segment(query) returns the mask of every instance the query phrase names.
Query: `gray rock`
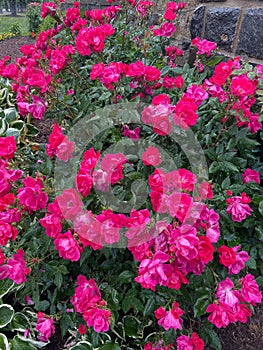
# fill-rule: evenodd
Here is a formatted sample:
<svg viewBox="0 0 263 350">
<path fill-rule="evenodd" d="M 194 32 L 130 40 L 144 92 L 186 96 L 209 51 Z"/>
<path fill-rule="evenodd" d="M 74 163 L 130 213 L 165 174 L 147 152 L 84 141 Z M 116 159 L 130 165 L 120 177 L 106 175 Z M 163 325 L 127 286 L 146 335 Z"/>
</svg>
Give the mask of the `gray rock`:
<svg viewBox="0 0 263 350">
<path fill-rule="evenodd" d="M 201 6 L 195 10 L 193 14 L 190 26 L 191 38 L 200 37 L 202 33 L 203 22 L 204 18 L 205 10 L 205 6 Z"/>
<path fill-rule="evenodd" d="M 242 22 L 240 32 L 238 45 L 236 53 L 239 54 L 245 54 L 254 58 L 263 59 L 263 8 L 250 8 L 245 11 L 244 18 Z"/>
<path fill-rule="evenodd" d="M 210 8 L 207 12 L 206 20 L 205 33 L 204 37 L 208 40 L 216 42 L 218 46 L 230 52 L 235 37 L 235 33 L 237 24 L 241 11 L 239 8 L 225 8 Z"/>
</svg>

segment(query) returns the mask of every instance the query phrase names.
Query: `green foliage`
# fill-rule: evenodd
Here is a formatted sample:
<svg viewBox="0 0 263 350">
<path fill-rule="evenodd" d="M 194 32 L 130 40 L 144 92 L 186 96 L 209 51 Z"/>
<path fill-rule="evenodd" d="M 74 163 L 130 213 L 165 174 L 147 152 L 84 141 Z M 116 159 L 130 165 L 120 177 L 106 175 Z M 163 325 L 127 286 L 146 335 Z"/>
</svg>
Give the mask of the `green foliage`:
<svg viewBox="0 0 263 350">
<path fill-rule="evenodd" d="M 76 241 L 81 247 L 81 256 L 78 262 L 62 259 L 55 247 L 53 237 L 48 236 L 38 221 L 47 214 L 47 209 L 29 212 L 22 210 L 22 220 L 15 224 L 19 231 L 18 238 L 3 248 L 7 260 L 18 249 L 24 249 L 27 264 L 31 269 L 26 282 L 18 286 L 8 279 L 0 282 L 0 328 L 0 348 L 14 350 L 43 348 L 48 344 L 37 340 L 36 321 L 38 312 L 43 312 L 55 319 L 56 337 L 61 337 L 63 344 L 73 350 L 95 349 L 99 350 L 142 349 L 149 340 L 155 343 L 163 338 L 165 344 L 174 343 L 177 336 L 195 331 L 214 349 L 221 350 L 220 340 L 211 323 L 207 321 L 207 306 L 217 299 L 215 295 L 218 284 L 228 276 L 227 269 L 219 263 L 217 248 L 224 244 L 233 247 L 239 245 L 251 256 L 240 276 L 232 276 L 237 284 L 246 273 L 253 273 L 262 287 L 263 259 L 263 187 L 255 182 L 243 183 L 242 175 L 247 167 L 262 173 L 263 167 L 258 155 L 259 147 L 257 135 L 242 125 L 237 125 L 236 119 L 246 120 L 242 112 L 232 109 L 236 97 L 230 94 L 230 84 L 233 76 L 249 74 L 253 80 L 257 75 L 253 67 L 243 65 L 229 77 L 224 88 L 231 98 L 221 101 L 211 94 L 198 105 L 198 120 L 191 129 L 205 156 L 207 169 L 214 196 L 206 202 L 220 215 L 220 240 L 214 243 L 214 258 L 210 260 L 201 275 L 188 273 L 188 283 L 175 289 L 159 284 L 154 291 L 143 287 L 134 280 L 138 274 L 139 262 L 135 260 L 130 250 L 109 245 L 97 250 L 83 244 L 75 234 Z M 24 94 L 25 103 L 29 104 L 31 95 L 38 95 L 45 100 L 47 107 L 43 121 L 32 124 L 30 112 L 21 118 L 18 112 L 17 103 L 9 79 L 0 79 L 0 136 L 14 136 L 18 145 L 12 164 L 31 177 L 37 175 L 42 179 L 50 204 L 56 199 L 54 174 L 57 164 L 47 156 L 45 143 L 35 142 L 38 131 L 36 124 L 44 128 L 50 117 L 61 125 L 65 134 L 80 123 L 79 131 L 85 140 L 76 138 L 77 147 L 82 153 L 90 147 L 103 152 L 109 149 L 126 154 L 128 161 L 123 167 L 124 178 L 113 186 L 114 201 L 100 201 L 97 192 L 93 189 L 88 197 L 83 199 L 84 207 L 96 215 L 109 208 L 113 210 L 120 201 L 124 204 L 150 190 L 138 181 L 142 178 L 148 179 L 155 167 L 144 166 L 140 156 L 133 149 L 151 142 L 165 150 L 167 157 L 160 166 L 164 169 L 184 168 L 192 170 L 188 155 L 191 155 L 199 177 L 203 170 L 196 157 L 196 150 L 185 147 L 188 135 L 183 128 L 174 128 L 177 139 L 173 140 L 169 135 L 160 137 L 149 125 L 140 123 L 140 142 L 123 137 L 123 124 L 128 125 L 133 129 L 140 122 L 140 115 L 125 108 L 127 102 L 140 105 L 142 93 L 144 103 L 151 104 L 153 95 L 168 94 L 173 108 L 180 101 L 187 88 L 193 85 L 204 87 L 205 82 L 213 73 L 213 67 L 221 62 L 221 56 L 201 57 L 204 68 L 203 73 L 188 64 L 172 67 L 165 52 L 165 47 L 171 44 L 168 37 L 153 36 L 148 25 L 149 17 L 139 17 L 133 13 L 134 9 L 127 7 L 112 22 L 116 32 L 106 40 L 104 51 L 90 55 L 72 54 L 60 71 L 52 75 L 49 88 L 45 92 L 41 83 L 30 86 L 30 96 Z M 76 286 L 76 280 L 79 275 L 94 279 L 98 284 L 102 296 L 112 313 L 109 332 L 96 332 L 90 327 L 85 334 L 80 334 L 78 328 L 85 320 L 72 309 L 72 299 Z M 102 62 L 106 66 L 112 62 L 132 63 L 140 60 L 146 66 L 153 66 L 161 70 L 161 83 L 165 76 L 183 78 L 183 87 L 170 89 L 134 78 L 134 86 L 125 74 L 109 88 L 98 79 L 91 79 L 90 75 L 93 65 Z M 50 58 L 53 49 L 74 46 L 76 39 L 69 26 L 62 26 L 50 41 L 47 51 L 43 50 L 36 63 L 48 77 L 50 73 Z M 154 312 L 161 306 L 169 309 L 176 300 L 184 311 L 182 331 L 164 330 L 158 325 Z M 251 198 L 252 215 L 241 222 L 234 221 L 227 212 L 227 191 L 231 191 L 234 197 L 244 192 Z M 63 22 L 60 9 L 54 17 L 47 16 L 41 24 L 39 5 L 28 6 L 29 31 L 35 32 L 59 27 Z M 60 186 L 65 179 L 72 179 L 75 185 L 75 164 L 67 160 Z M 73 229 L 66 220 L 62 220 L 62 233 Z M 260 98 L 252 113 L 262 113 Z M 13 186 L 16 195 L 22 185 L 21 179 Z M 181 222 L 174 220 L 172 224 L 175 233 Z M 144 206 L 153 214 L 153 208 L 149 200 Z M 116 106 L 116 111 L 123 117 L 119 119 L 109 107 Z M 200 236 L 205 235 L 205 228 L 200 224 Z M 145 260 L 153 260 L 151 249 Z M 161 240 L 158 244 L 159 250 L 166 247 Z M 30 331 L 27 338 L 23 336 L 25 331 Z M 126 238 L 121 231 L 121 238 L 124 242 Z M 9 305 L 10 299 L 15 301 L 13 306 Z M 263 90 L 259 84 L 259 97 Z M 88 117 L 89 123 L 81 124 Z M 111 120 L 119 120 L 115 125 Z M 160 275 L 165 274 L 160 268 Z"/>
<path fill-rule="evenodd" d="M 43 20 L 40 14 L 41 14 L 41 3 L 34 2 L 29 4 L 28 3 L 26 10 L 26 16 L 28 23 L 29 28 L 29 32 L 32 33 L 36 34 L 39 32 L 40 26 Z"/>
</svg>

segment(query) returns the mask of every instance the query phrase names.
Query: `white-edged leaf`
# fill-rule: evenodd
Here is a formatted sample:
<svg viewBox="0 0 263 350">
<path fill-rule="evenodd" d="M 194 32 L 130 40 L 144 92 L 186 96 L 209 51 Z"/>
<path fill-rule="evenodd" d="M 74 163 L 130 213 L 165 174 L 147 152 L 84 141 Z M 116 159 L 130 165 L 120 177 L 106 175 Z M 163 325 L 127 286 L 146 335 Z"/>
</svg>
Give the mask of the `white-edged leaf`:
<svg viewBox="0 0 263 350">
<path fill-rule="evenodd" d="M 4 327 L 12 321 L 14 314 L 14 310 L 12 306 L 8 304 L 4 304 L 0 305 L 0 328 L 2 328 Z"/>
<path fill-rule="evenodd" d="M 0 280 L 0 298 L 1 298 L 5 295 L 11 290 L 14 285 L 14 282 L 9 279 L 3 279 L 5 280 Z"/>
<path fill-rule="evenodd" d="M 0 333 L 0 349 L 3 350 L 10 350 L 10 349 L 7 337 L 4 334 Z"/>
</svg>

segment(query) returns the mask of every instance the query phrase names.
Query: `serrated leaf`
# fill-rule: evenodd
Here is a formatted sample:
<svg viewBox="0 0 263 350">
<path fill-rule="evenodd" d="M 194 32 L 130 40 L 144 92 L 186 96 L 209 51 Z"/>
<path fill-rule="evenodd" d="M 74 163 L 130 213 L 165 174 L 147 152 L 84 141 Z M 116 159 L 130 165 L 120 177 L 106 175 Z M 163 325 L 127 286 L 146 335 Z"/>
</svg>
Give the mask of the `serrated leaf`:
<svg viewBox="0 0 263 350">
<path fill-rule="evenodd" d="M 221 187 L 223 190 L 229 189 L 230 185 L 230 179 L 231 178 L 227 177 L 223 180 Z"/>
<path fill-rule="evenodd" d="M 70 315 L 65 314 L 61 317 L 60 321 L 60 325 L 62 337 L 64 337 L 66 334 L 69 328 L 74 326 L 72 321 L 70 317 L 68 316 Z"/>
<path fill-rule="evenodd" d="M 46 300 L 42 300 L 44 301 L 40 301 L 38 305 L 38 308 L 43 311 L 45 311 L 50 305 L 50 303 Z"/>
<path fill-rule="evenodd" d="M 58 288 L 60 288 L 62 284 L 63 280 L 63 277 L 59 270 L 57 270 L 55 274 L 54 283 Z"/>
<path fill-rule="evenodd" d="M 4 304 L 0 305 L 0 328 L 2 328 L 4 327 L 12 321 L 14 314 L 14 310 L 12 306 L 8 304 Z"/>
<path fill-rule="evenodd" d="M 133 272 L 126 270 L 122 272 L 118 277 L 118 281 L 125 284 L 128 283 L 129 283 L 133 280 L 135 276 Z"/>
<path fill-rule="evenodd" d="M 206 309 L 210 302 L 209 301 L 209 295 L 203 295 L 202 297 L 198 298 L 193 307 L 194 313 L 194 317 L 198 317 L 203 315 L 206 314 Z"/>
<path fill-rule="evenodd" d="M 149 298 L 146 303 L 143 313 L 144 316 L 148 316 L 151 315 L 156 308 L 156 303 L 154 298 Z"/>
</svg>

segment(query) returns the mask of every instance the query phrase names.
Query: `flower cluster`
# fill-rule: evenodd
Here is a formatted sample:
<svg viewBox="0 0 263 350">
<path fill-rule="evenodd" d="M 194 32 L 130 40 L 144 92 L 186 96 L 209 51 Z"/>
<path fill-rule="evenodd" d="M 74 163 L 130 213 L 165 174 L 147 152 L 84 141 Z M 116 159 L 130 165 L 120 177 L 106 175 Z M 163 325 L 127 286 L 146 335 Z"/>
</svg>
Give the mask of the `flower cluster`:
<svg viewBox="0 0 263 350">
<path fill-rule="evenodd" d="M 14 226 L 22 220 L 22 215 L 30 214 L 45 208 L 49 198 L 43 189 L 44 186 L 41 178 L 37 175 L 35 179 L 29 176 L 22 179 L 23 186 L 15 190 L 18 184 L 18 181 L 23 175 L 22 171 L 17 169 L 11 169 L 10 164 L 16 152 L 16 142 L 13 136 L 0 138 L 0 219 L 0 243 L 2 247 L 9 246 L 10 240 L 15 241 L 18 236 L 18 229 Z M 14 253 L 12 257 L 7 257 L 1 248 L 0 257 L 0 280 L 8 278 L 14 281 L 15 283 L 20 284 L 26 281 L 26 275 L 30 273 L 31 269 L 26 266 L 26 262 L 24 258 L 24 251 L 20 248 Z"/>
<path fill-rule="evenodd" d="M 229 324 L 239 321 L 245 323 L 247 322 L 247 317 L 250 317 L 252 315 L 252 311 L 249 305 L 256 305 L 256 303 L 260 303 L 262 299 L 262 295 L 254 278 L 251 274 L 247 274 L 245 277 L 241 278 L 240 282 L 241 288 L 239 291 L 231 280 L 232 279 L 227 278 L 219 283 L 216 293 L 217 300 L 212 304 L 207 307 L 206 311 L 212 314 L 208 316 L 208 320 L 214 324 L 218 328 L 225 327 Z"/>
<path fill-rule="evenodd" d="M 98 288 L 94 279 L 87 280 L 85 276 L 79 275 L 77 279 L 78 280 L 74 295 L 71 300 L 71 304 L 72 303 L 76 311 L 81 314 L 89 327 L 93 327 L 96 332 L 107 332 L 109 329 L 111 313 L 106 307 L 106 302 L 101 299 L 101 294 Z"/>
</svg>

